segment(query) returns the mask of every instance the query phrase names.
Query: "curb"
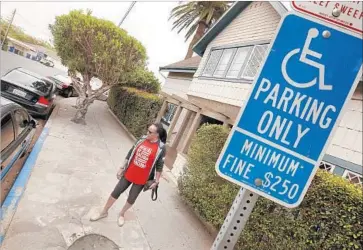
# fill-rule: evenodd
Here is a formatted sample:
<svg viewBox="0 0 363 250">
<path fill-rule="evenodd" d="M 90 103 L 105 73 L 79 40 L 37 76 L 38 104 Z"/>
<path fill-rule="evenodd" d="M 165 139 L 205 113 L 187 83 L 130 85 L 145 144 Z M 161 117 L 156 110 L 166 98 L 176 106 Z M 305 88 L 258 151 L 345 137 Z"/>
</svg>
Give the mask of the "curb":
<svg viewBox="0 0 363 250">
<path fill-rule="evenodd" d="M 0 246 L 1 246 L 5 238 L 6 233 L 11 223 L 13 217 L 15 213 L 19 202 L 24 192 L 34 166 L 37 160 L 39 154 L 48 135 L 52 120 L 57 115 L 59 110 L 59 106 L 56 106 L 53 110 L 52 114 L 49 118 L 42 131 L 33 148 L 25 162 L 11 189 L 6 198 L 1 208 L 0 221 L 1 219 L 0 236 Z"/>
<path fill-rule="evenodd" d="M 206 229 L 209 234 L 214 238 L 216 238 L 218 234 L 219 230 L 215 228 L 212 224 L 206 221 L 197 210 L 193 208 L 192 203 L 187 200 L 183 197 L 181 195 L 180 197 L 183 202 L 191 211 L 198 219 L 203 225 Z M 180 195 L 180 193 L 178 194 Z"/>
<path fill-rule="evenodd" d="M 137 141 L 136 137 L 133 136 L 126 127 L 118 118 L 114 112 L 108 107 L 108 110 L 115 119 L 119 124 L 127 133 L 130 138 L 135 142 Z"/>
</svg>

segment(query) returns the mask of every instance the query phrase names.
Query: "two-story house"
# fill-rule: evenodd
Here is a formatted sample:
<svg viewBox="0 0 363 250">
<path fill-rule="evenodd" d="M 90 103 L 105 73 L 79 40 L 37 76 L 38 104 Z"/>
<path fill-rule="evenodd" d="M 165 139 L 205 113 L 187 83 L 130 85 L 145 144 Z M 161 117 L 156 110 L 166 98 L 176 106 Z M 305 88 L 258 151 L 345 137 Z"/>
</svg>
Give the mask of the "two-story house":
<svg viewBox="0 0 363 250">
<path fill-rule="evenodd" d="M 236 2 L 231 7 L 195 45 L 194 50 L 201 58 L 200 62 L 193 76 L 191 70 L 186 81 L 183 86 L 183 93 L 175 92 L 175 88 L 181 89 L 180 85 L 174 83 L 177 72 L 173 72 L 169 66 L 169 75 L 163 89 L 169 101 L 177 96 L 183 98 L 172 103 L 176 109 L 188 109 L 185 103 L 194 105 L 199 108 L 198 112 L 203 114 L 203 110 L 209 108 L 213 110 L 213 114 L 224 114 L 218 122 L 229 125 L 233 124 L 250 90 L 253 81 L 266 55 L 270 42 L 274 35 L 281 17 L 288 11 L 281 2 Z M 353 97 L 324 157 L 321 167 L 336 174 L 344 177 L 358 184 L 362 184 L 362 82 L 361 82 L 355 92 Z M 171 135 L 186 134 L 191 135 L 193 133 L 177 125 L 186 123 L 185 118 L 177 114 L 170 132 Z M 184 146 L 182 153 L 179 151 L 173 166 L 175 175 L 179 174 L 185 162 L 183 155 L 188 152 Z M 177 63 L 177 65 L 185 65 L 185 60 Z M 218 117 L 213 117 L 213 121 L 218 121 Z"/>
</svg>

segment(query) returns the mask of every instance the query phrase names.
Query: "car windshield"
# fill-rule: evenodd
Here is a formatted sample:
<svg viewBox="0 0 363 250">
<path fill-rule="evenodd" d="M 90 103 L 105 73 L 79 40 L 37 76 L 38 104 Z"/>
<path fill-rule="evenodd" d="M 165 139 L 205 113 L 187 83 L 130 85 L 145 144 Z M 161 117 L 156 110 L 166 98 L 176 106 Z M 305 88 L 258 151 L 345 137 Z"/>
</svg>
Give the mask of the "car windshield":
<svg viewBox="0 0 363 250">
<path fill-rule="evenodd" d="M 25 87 L 34 89 L 41 92 L 45 94 L 49 94 L 49 93 L 52 88 L 52 84 L 37 77 L 26 72 L 19 70 L 14 70 L 10 72 L 4 77 L 4 81 L 8 81 L 12 83 L 16 83 L 16 84 L 25 86 Z"/>
</svg>

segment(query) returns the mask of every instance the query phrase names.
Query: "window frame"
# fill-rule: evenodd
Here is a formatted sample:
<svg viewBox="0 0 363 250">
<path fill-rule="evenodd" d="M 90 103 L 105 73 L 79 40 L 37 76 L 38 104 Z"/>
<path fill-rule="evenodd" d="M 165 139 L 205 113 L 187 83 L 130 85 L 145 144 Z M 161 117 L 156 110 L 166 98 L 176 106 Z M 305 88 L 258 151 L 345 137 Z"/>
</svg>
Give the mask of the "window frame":
<svg viewBox="0 0 363 250">
<path fill-rule="evenodd" d="M 252 53 L 254 47 L 253 45 L 251 46 L 245 46 L 237 47 L 235 52 L 229 65 L 227 70 L 225 76 L 226 79 L 241 80 L 246 80 L 241 77 L 248 62 L 247 58 L 249 58 L 251 53 Z M 240 69 L 236 78 L 228 77 L 227 76 L 228 72 L 230 69 L 237 53 L 239 49 L 243 49 L 241 48 L 248 48 L 248 51 L 244 61 Z"/>
<path fill-rule="evenodd" d="M 19 108 L 14 110 L 13 109 L 13 123 L 15 135 L 15 140 L 16 140 L 24 135 L 29 129 L 29 125 L 24 127 L 20 133 L 19 134 L 18 128 L 19 130 L 19 126 L 17 123 L 16 125 L 17 121 L 16 116 L 16 112 L 20 112 L 24 114 L 26 116 L 28 123 L 29 124 L 30 120 L 30 118 L 28 114 L 25 110 Z M 14 123 L 15 120 L 16 123 Z"/>
<path fill-rule="evenodd" d="M 238 49 L 239 48 L 231 47 L 233 48 L 228 48 L 222 49 L 222 53 L 219 58 L 218 62 L 213 72 L 212 77 L 219 78 L 226 78 L 227 73 L 232 63 L 236 53 Z M 220 65 L 221 59 L 222 58 L 226 50 L 232 50 L 232 52 L 230 58 L 229 58 L 225 68 L 221 76 L 215 76 L 215 73 L 219 65 Z"/>
<path fill-rule="evenodd" d="M 345 169 L 342 176 L 344 179 L 348 181 L 354 185 L 359 185 L 362 189 L 363 187 L 363 175 L 349 170 L 347 169 Z M 347 178 L 349 173 L 355 175 L 359 177 L 357 178 L 362 178 L 362 180 L 360 184 L 351 182 L 351 180 Z"/>
<path fill-rule="evenodd" d="M 168 105 L 168 112 L 165 113 L 162 117 L 162 121 L 168 125 L 170 125 L 170 124 L 172 121 L 175 115 L 178 105 L 171 103 L 166 104 Z M 169 110 L 169 107 L 173 107 L 171 108 Z M 166 117 L 167 116 L 169 117 Z"/>
<path fill-rule="evenodd" d="M 336 166 L 336 165 L 330 163 L 325 161 L 321 161 L 319 165 L 319 170 L 320 169 L 326 171 L 330 173 L 333 173 Z M 320 168 L 321 165 L 326 165 L 330 166 L 330 170 L 327 170 L 325 167 L 324 169 Z"/>
<path fill-rule="evenodd" d="M 2 149 L 1 148 L 1 153 L 2 155 L 6 153 L 8 149 L 12 147 L 11 146 L 16 142 L 16 130 L 14 124 L 14 117 L 12 113 L 12 111 L 10 112 L 8 112 L 2 116 L 1 121 L 5 118 L 5 117 L 10 116 L 10 120 L 12 124 L 13 132 L 13 139 L 7 146 Z"/>
<path fill-rule="evenodd" d="M 248 60 L 246 61 L 244 66 L 243 71 L 241 74 L 240 78 L 247 80 L 253 81 L 256 77 L 258 73 L 261 66 L 262 66 L 263 62 L 266 58 L 267 54 L 264 55 L 264 59 L 263 57 L 261 63 L 257 69 L 257 71 L 254 77 L 249 77 L 243 76 L 245 72 L 249 62 L 251 61 L 253 54 L 253 53 L 257 48 L 258 46 L 262 46 L 267 45 L 267 47 L 266 51 L 267 53 L 270 44 L 266 43 L 262 44 L 258 44 L 254 45 L 251 51 L 250 52 Z"/>
<path fill-rule="evenodd" d="M 211 49 L 208 55 L 207 61 L 206 62 L 203 68 L 201 75 L 203 77 L 211 77 L 213 78 L 214 73 L 217 66 L 218 65 L 222 55 L 223 55 L 223 51 L 225 49 L 221 48 L 219 49 Z M 220 49 L 222 52 L 222 54 L 221 52 L 219 56 L 218 56 L 216 64 L 210 75 L 205 75 L 205 71 L 208 65 L 208 63 L 209 63 L 213 52 L 215 51 L 219 51 Z"/>
<path fill-rule="evenodd" d="M 210 79 L 219 81 L 242 82 L 246 82 L 250 83 L 255 79 L 256 75 L 253 78 L 249 77 L 243 77 L 244 72 L 247 66 L 251 59 L 253 52 L 257 46 L 262 46 L 266 45 L 267 47 L 266 51 L 267 53 L 271 42 L 272 41 L 266 40 L 261 41 L 250 43 L 238 44 L 227 46 L 220 46 L 212 47 L 208 53 L 208 57 L 199 77 L 197 78 L 206 79 Z M 232 64 L 239 49 L 245 47 L 250 47 L 248 53 L 244 62 L 236 79 L 235 78 L 227 77 L 227 74 Z M 233 53 L 224 72 L 222 76 L 214 76 L 216 70 L 219 64 L 225 50 L 234 49 Z M 205 70 L 207 69 L 211 56 L 213 52 L 219 50 L 223 51 L 219 56 L 216 64 L 211 75 L 205 75 Z M 266 58 L 267 54 L 266 52 L 264 59 Z M 260 68 L 263 62 L 261 61 Z"/>
</svg>

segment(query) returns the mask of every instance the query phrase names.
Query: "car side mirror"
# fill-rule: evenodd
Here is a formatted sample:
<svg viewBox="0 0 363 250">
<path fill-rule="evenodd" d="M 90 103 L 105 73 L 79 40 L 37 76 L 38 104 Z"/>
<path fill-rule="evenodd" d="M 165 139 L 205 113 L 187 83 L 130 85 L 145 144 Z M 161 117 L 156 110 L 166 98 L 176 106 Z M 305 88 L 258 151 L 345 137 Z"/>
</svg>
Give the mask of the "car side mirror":
<svg viewBox="0 0 363 250">
<path fill-rule="evenodd" d="M 31 127 L 32 125 L 32 128 L 36 128 L 37 127 L 37 123 L 36 120 L 31 120 L 29 123 Z"/>
<path fill-rule="evenodd" d="M 21 128 L 26 128 L 24 127 L 31 126 L 32 128 L 36 128 L 36 124 L 37 125 L 35 120 L 29 120 L 31 121 L 25 120 L 23 120 L 23 121 L 20 125 Z"/>
</svg>

